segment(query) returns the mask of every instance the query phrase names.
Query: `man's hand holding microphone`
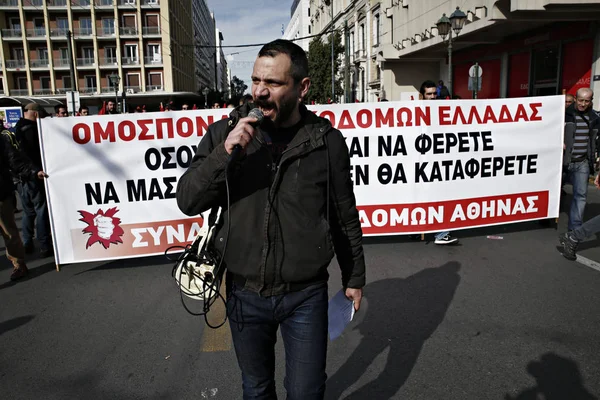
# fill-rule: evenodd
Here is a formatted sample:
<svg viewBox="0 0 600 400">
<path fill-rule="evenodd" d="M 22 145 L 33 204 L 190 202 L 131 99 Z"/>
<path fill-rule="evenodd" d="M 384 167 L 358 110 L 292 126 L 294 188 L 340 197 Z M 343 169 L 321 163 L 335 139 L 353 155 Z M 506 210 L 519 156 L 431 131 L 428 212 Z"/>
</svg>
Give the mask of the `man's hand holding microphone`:
<svg viewBox="0 0 600 400">
<path fill-rule="evenodd" d="M 256 133 L 256 129 L 261 123 L 264 117 L 263 113 L 257 108 L 250 111 L 247 117 L 240 119 L 234 128 L 227 137 L 224 143 L 225 149 L 230 156 L 229 163 L 239 157 L 247 146 L 253 139 Z"/>
</svg>

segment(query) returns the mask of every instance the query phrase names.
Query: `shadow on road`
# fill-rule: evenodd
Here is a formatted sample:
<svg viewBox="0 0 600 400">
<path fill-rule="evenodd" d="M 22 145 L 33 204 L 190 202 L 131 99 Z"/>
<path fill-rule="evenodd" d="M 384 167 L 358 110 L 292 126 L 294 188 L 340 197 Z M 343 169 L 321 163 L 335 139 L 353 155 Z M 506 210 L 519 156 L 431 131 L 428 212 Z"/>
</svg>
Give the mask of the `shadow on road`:
<svg viewBox="0 0 600 400">
<path fill-rule="evenodd" d="M 33 315 L 28 315 L 26 316 L 18 317 L 2 322 L 0 322 L 0 335 L 1 335 L 6 332 L 17 328 L 31 321 L 34 317 Z"/>
<path fill-rule="evenodd" d="M 527 366 L 527 371 L 536 381 L 535 387 L 525 389 L 515 397 L 509 395 L 505 395 L 505 400 L 536 400 L 542 398 L 546 400 L 562 400 L 566 399 L 575 400 L 597 400 L 597 397 L 588 392 L 583 385 L 582 378 L 576 362 L 553 353 L 547 353 L 542 355 L 540 361 L 532 361 Z"/>
<path fill-rule="evenodd" d="M 102 264 L 93 268 L 76 273 L 75 276 L 91 272 L 94 272 L 106 270 L 114 270 L 130 268 L 143 267 L 151 265 L 174 264 L 174 261 L 170 261 L 163 255 L 158 255 L 160 256 L 144 257 L 127 259 L 123 259 L 111 261 Z"/>
<path fill-rule="evenodd" d="M 53 260 L 49 262 L 41 265 L 34 268 L 28 268 L 28 274 L 26 277 L 22 278 L 17 281 L 8 281 L 0 285 L 0 290 L 16 285 L 20 283 L 40 276 L 51 271 L 55 270 L 56 266 Z M 8 271 L 6 273 L 6 279 L 10 279 L 7 277 L 10 275 Z M 11 267 L 7 269 L 12 269 L 12 264 L 8 263 Z"/>
<path fill-rule="evenodd" d="M 363 289 L 369 305 L 363 320 L 355 329 L 359 330 L 363 337 L 362 341 L 345 363 L 328 379 L 326 399 L 339 399 L 344 391 L 357 382 L 378 355 L 389 349 L 385 366 L 378 377 L 347 396 L 345 399 L 390 399 L 402 387 L 408 378 L 417 360 L 424 343 L 435 331 L 444 318 L 460 281 L 460 263 L 450 262 L 439 267 L 425 269 L 405 279 L 398 278 L 382 280 L 369 284 Z"/>
</svg>

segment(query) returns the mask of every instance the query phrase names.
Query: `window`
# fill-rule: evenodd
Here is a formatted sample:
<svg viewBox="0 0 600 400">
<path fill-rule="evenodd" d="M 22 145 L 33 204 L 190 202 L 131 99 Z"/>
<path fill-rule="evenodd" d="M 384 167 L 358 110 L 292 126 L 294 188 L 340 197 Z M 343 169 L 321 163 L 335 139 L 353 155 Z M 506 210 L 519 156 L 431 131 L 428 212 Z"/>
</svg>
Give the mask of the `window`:
<svg viewBox="0 0 600 400">
<path fill-rule="evenodd" d="M 94 51 L 93 47 L 85 47 L 83 48 L 82 49 L 82 58 L 89 60 L 92 62 L 93 62 L 94 58 Z"/>
<path fill-rule="evenodd" d="M 113 18 L 102 18 L 102 26 L 103 34 L 110 35 L 114 35 L 115 33 L 115 22 Z"/>
<path fill-rule="evenodd" d="M 57 24 L 57 28 L 61 31 L 65 33 L 69 30 L 69 27 L 68 18 L 57 18 L 56 22 Z"/>
<path fill-rule="evenodd" d="M 117 63 L 117 58 L 116 47 L 105 47 L 104 49 L 104 53 L 105 61 L 108 63 Z"/>
<path fill-rule="evenodd" d="M 137 61 L 138 59 L 138 48 L 137 44 L 126 44 L 124 47 L 124 57 L 132 61 Z"/>
<path fill-rule="evenodd" d="M 310 17 L 311 16 L 310 7 L 308 9 L 308 17 Z"/>
<path fill-rule="evenodd" d="M 13 51 L 13 55 L 14 59 L 18 60 L 23 61 L 25 60 L 24 49 L 22 48 L 14 48 Z"/>
<path fill-rule="evenodd" d="M 85 78 L 85 84 L 86 89 L 91 89 L 95 90 L 97 86 L 96 83 L 96 76 L 94 75 L 86 75 Z"/>
<path fill-rule="evenodd" d="M 91 18 L 85 17 L 83 17 L 79 19 L 80 33 L 82 35 L 91 35 L 92 33 L 92 25 Z"/>
<path fill-rule="evenodd" d="M 308 29 L 308 33 L 310 36 L 311 32 L 311 27 L 309 24 Z"/>
<path fill-rule="evenodd" d="M 72 88 L 71 81 L 70 77 L 68 76 L 63 76 L 62 79 L 63 84 L 63 88 L 66 89 L 70 90 Z"/>
<path fill-rule="evenodd" d="M 380 35 L 380 18 L 378 13 L 374 18 L 373 25 L 373 43 L 374 47 L 379 45 Z"/>
<path fill-rule="evenodd" d="M 40 78 L 40 85 L 42 90 L 47 90 L 51 89 L 51 84 L 50 77 L 48 76 L 43 76 L 41 77 Z"/>
<path fill-rule="evenodd" d="M 11 29 L 16 30 L 21 30 L 21 26 L 20 19 L 18 18 L 10 18 L 10 25 Z"/>
<path fill-rule="evenodd" d="M 365 49 L 365 28 L 364 24 L 361 24 L 360 27 L 360 35 L 359 50 L 361 50 Z"/>
<path fill-rule="evenodd" d="M 25 77 L 18 77 L 17 80 L 17 88 L 20 90 L 26 90 L 28 89 L 27 78 Z"/>
<path fill-rule="evenodd" d="M 161 54 L 160 45 L 158 44 L 149 44 L 147 50 L 148 57 L 150 62 L 160 62 L 161 60 Z"/>
<path fill-rule="evenodd" d="M 44 19 L 42 18 L 34 18 L 33 20 L 34 28 L 34 32 L 35 36 L 45 36 L 45 30 Z"/>
<path fill-rule="evenodd" d="M 65 48 L 59 48 L 60 59 L 65 66 L 66 62 L 67 64 L 69 59 L 68 48 L 64 47 Z"/>
<path fill-rule="evenodd" d="M 48 49 L 46 48 L 39 48 L 37 49 L 38 59 L 41 60 L 48 60 Z"/>
</svg>

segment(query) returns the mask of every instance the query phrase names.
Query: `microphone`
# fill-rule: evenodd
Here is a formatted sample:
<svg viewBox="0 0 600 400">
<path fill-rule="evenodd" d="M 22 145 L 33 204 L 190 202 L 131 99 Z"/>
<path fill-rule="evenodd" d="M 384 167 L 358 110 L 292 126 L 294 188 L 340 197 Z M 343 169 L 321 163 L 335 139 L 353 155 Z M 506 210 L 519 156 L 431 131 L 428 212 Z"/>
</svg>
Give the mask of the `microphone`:
<svg viewBox="0 0 600 400">
<path fill-rule="evenodd" d="M 262 112 L 259 108 L 254 108 L 248 113 L 248 117 L 256 118 L 256 121 L 250 123 L 251 126 L 256 127 L 260 126 L 264 118 L 264 114 Z M 236 144 L 233 149 L 230 155 L 229 159 L 228 164 L 238 159 L 243 149 L 241 145 Z"/>
</svg>

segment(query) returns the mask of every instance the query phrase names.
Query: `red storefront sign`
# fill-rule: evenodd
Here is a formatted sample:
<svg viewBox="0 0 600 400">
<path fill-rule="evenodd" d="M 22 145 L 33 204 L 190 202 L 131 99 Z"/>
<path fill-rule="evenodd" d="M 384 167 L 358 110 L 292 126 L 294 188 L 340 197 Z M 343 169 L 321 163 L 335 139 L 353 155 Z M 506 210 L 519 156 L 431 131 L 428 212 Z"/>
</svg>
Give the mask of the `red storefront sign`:
<svg viewBox="0 0 600 400">
<path fill-rule="evenodd" d="M 591 67 L 593 60 L 593 39 L 588 39 L 575 42 L 565 43 L 562 50 L 562 63 L 563 67 L 562 76 L 562 87 L 567 93 L 575 95 L 578 89 L 584 87 L 590 87 L 591 83 Z"/>
<path fill-rule="evenodd" d="M 530 56 L 530 52 L 524 52 L 510 55 L 509 64 L 508 95 L 509 98 L 520 97 L 524 97 L 528 96 L 529 88 Z"/>
</svg>

